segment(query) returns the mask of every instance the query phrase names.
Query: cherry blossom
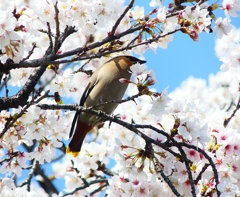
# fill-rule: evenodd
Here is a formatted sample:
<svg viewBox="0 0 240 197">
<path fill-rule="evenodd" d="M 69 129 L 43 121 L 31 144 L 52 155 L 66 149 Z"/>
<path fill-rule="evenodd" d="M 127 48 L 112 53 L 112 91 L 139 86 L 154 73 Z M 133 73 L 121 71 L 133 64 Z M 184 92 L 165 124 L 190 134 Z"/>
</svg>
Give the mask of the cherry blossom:
<svg viewBox="0 0 240 197">
<path fill-rule="evenodd" d="M 214 31 L 217 31 L 217 34 L 220 39 L 224 36 L 222 35 L 228 35 L 229 31 L 230 33 L 231 27 L 229 23 L 229 19 L 226 18 L 222 19 L 221 17 L 217 19 L 215 23 L 216 23 L 216 25 L 214 29 Z"/>
<path fill-rule="evenodd" d="M 197 9 L 192 10 L 190 6 L 187 6 L 184 10 L 184 12 L 182 14 L 183 18 L 184 18 L 189 21 L 194 23 L 197 19 L 198 15 L 197 11 L 195 10 Z"/>
<path fill-rule="evenodd" d="M 224 0 L 223 3 L 223 8 L 225 12 L 225 15 L 228 17 L 233 16 L 231 17 L 236 17 L 239 15 L 236 13 L 240 11 L 240 2 L 236 0 Z"/>
<path fill-rule="evenodd" d="M 132 14 L 133 19 L 142 19 L 144 16 L 144 7 L 135 6 L 134 9 L 131 14 Z"/>
</svg>

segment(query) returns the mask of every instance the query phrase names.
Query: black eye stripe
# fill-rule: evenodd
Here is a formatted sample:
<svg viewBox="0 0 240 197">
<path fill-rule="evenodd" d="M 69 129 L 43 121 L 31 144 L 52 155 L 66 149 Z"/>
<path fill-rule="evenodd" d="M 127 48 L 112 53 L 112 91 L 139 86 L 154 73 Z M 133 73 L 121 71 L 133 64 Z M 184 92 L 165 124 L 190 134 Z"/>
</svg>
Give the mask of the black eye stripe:
<svg viewBox="0 0 240 197">
<path fill-rule="evenodd" d="M 140 60 L 136 58 L 131 56 L 126 56 L 130 61 L 135 62 L 139 61 Z"/>
<path fill-rule="evenodd" d="M 145 60 L 141 60 L 135 57 L 131 56 L 126 56 L 126 58 L 127 58 L 132 62 L 139 63 L 142 64 L 147 62 Z"/>
</svg>

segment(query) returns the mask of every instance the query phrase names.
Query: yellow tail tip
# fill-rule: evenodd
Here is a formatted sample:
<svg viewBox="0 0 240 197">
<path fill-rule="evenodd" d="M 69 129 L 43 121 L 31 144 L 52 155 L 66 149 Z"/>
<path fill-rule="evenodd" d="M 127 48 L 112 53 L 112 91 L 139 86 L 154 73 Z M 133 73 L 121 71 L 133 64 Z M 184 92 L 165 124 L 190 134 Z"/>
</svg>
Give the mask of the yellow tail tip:
<svg viewBox="0 0 240 197">
<path fill-rule="evenodd" d="M 67 147 L 66 152 L 68 154 L 72 155 L 73 157 L 77 157 L 78 156 L 80 152 L 77 152 L 71 151 L 69 147 Z"/>
</svg>

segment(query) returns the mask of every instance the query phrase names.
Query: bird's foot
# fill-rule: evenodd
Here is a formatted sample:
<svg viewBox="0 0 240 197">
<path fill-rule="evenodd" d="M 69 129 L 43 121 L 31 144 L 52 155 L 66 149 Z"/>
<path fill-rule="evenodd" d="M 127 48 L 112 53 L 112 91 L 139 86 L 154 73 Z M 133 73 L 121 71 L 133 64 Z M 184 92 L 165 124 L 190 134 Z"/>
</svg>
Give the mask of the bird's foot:
<svg viewBox="0 0 240 197">
<path fill-rule="evenodd" d="M 115 119 L 120 119 L 121 117 L 121 115 L 120 114 L 112 115 L 114 114 L 110 115 L 113 117 L 113 121 Z M 111 119 L 109 122 L 109 128 L 110 128 L 112 121 Z"/>
</svg>

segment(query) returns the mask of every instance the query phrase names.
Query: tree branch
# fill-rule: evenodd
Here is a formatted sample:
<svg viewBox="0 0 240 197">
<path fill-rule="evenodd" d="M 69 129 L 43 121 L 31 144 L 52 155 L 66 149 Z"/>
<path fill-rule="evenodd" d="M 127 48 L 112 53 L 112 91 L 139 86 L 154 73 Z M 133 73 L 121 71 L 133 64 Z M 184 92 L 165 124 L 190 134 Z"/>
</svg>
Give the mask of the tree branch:
<svg viewBox="0 0 240 197">
<path fill-rule="evenodd" d="M 33 164 L 29 173 L 26 180 L 21 184 L 20 183 L 19 187 L 24 187 L 22 186 L 27 185 L 27 190 L 30 191 L 30 183 L 35 170 L 37 166 L 38 165 L 39 165 L 37 161 L 38 160 L 34 160 Z"/>
<path fill-rule="evenodd" d="M 117 20 L 112 28 L 110 35 L 110 37 L 114 36 L 117 28 L 123 18 L 127 13 L 133 6 L 134 2 L 134 0 L 131 0 L 128 5 L 125 9 L 124 11 Z"/>
<path fill-rule="evenodd" d="M 194 184 L 194 182 L 190 167 L 190 163 L 188 159 L 187 158 L 186 154 L 183 149 L 182 146 L 178 146 L 177 145 L 178 149 L 183 157 L 187 159 L 184 159 L 184 162 L 187 172 L 191 187 L 191 192 L 193 197 L 197 196 L 196 195 L 196 190 Z"/>
<path fill-rule="evenodd" d="M 240 99 L 239 97 L 236 107 L 229 118 L 225 119 L 223 124 L 225 128 L 226 126 L 227 128 L 227 126 L 231 120 L 235 115 L 235 113 L 239 110 L 240 106 Z"/>
<path fill-rule="evenodd" d="M 188 148 L 193 149 L 199 152 L 204 155 L 204 156 L 208 161 L 212 168 L 214 174 L 214 178 L 216 183 L 215 187 L 217 192 L 217 196 L 220 197 L 221 194 L 217 187 L 217 186 L 219 183 L 219 179 L 217 170 L 215 165 L 212 159 L 205 151 L 200 148 L 193 145 L 188 144 L 181 142 L 174 142 L 177 143 L 181 146 L 184 146 Z"/>
<path fill-rule="evenodd" d="M 153 161 L 154 165 L 155 171 L 161 175 L 161 176 L 168 185 L 172 191 L 177 197 L 181 197 L 181 196 L 178 191 L 177 191 L 175 187 L 169 179 L 164 173 L 160 165 L 159 166 L 159 162 L 158 160 L 155 156 L 154 151 L 151 144 L 146 142 L 146 146 L 148 143 L 148 145 L 150 149 L 151 157 Z"/>
<path fill-rule="evenodd" d="M 108 183 L 107 179 L 96 179 L 98 180 L 94 180 L 86 183 L 82 186 L 77 188 L 71 192 L 65 194 L 60 197 L 64 197 L 69 195 L 72 195 L 78 191 L 86 188 L 90 186 L 91 185 L 98 183 L 106 183 L 107 186 L 108 184 Z"/>
<path fill-rule="evenodd" d="M 143 133 L 139 130 L 136 128 L 145 128 L 143 127 L 150 128 L 159 133 L 160 133 L 168 138 L 170 138 L 170 136 L 166 133 L 150 125 L 146 126 L 147 125 L 141 125 L 143 126 L 128 123 L 121 120 L 113 116 L 105 114 L 104 112 L 82 107 L 77 105 L 51 105 L 44 104 L 40 105 L 36 105 L 42 109 L 47 109 L 54 110 L 58 109 L 71 110 L 80 110 L 83 112 L 89 113 L 100 117 L 103 121 L 107 121 L 114 122 L 125 127 L 133 132 L 142 138 L 146 141 L 146 144 L 154 144 L 168 151 L 170 146 L 176 146 L 179 150 L 181 154 L 180 158 L 184 157 L 183 160 L 187 169 L 188 173 L 189 179 L 192 179 L 191 185 L 192 189 L 192 193 L 194 197 L 195 193 L 194 182 L 193 180 L 189 166 L 189 162 L 191 162 L 187 159 L 186 155 L 182 149 L 182 147 L 186 147 L 192 149 L 193 149 L 203 154 L 205 158 L 209 161 L 209 163 L 211 166 L 213 171 L 216 184 L 215 186 L 217 193 L 218 196 L 220 196 L 220 192 L 217 188 L 218 183 L 219 185 L 219 180 L 217 171 L 215 166 L 210 156 L 208 156 L 206 152 L 200 148 L 183 142 L 178 142 L 171 138 L 171 140 L 169 141 L 165 141 L 168 143 L 161 143 L 155 140 L 154 140 Z M 155 159 L 155 164 L 156 166 L 158 162 L 159 161 Z M 161 169 L 157 168 L 157 169 L 159 173 Z M 160 176 L 164 176 L 164 174 L 162 175 Z"/>
<path fill-rule="evenodd" d="M 58 2 L 57 0 L 54 6 L 55 14 L 55 18 L 56 30 L 55 41 L 53 51 L 54 53 L 58 53 L 57 52 L 60 47 L 59 46 L 60 30 L 59 26 L 60 26 L 59 20 L 58 15 L 59 17 L 59 10 L 57 6 Z"/>
</svg>

